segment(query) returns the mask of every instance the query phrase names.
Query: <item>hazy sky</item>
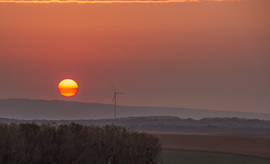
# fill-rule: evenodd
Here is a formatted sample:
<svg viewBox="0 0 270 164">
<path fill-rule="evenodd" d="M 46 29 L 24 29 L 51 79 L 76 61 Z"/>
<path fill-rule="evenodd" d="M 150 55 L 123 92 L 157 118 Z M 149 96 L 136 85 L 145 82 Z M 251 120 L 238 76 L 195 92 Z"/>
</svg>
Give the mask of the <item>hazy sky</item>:
<svg viewBox="0 0 270 164">
<path fill-rule="evenodd" d="M 25 98 L 71 100 L 86 102 L 112 103 L 113 91 L 111 87 L 111 82 L 119 91 L 128 93 L 117 97 L 120 105 L 135 105 L 183 107 L 270 113 L 270 0 L 245 0 L 243 1 L 209 2 L 150 3 L 118 3 L 80 4 L 72 3 L 66 4 L 0 3 L 0 98 Z M 70 98 L 63 97 L 58 93 L 57 86 L 63 78 L 71 78 L 78 82 L 79 88 L 77 95 Z"/>
</svg>

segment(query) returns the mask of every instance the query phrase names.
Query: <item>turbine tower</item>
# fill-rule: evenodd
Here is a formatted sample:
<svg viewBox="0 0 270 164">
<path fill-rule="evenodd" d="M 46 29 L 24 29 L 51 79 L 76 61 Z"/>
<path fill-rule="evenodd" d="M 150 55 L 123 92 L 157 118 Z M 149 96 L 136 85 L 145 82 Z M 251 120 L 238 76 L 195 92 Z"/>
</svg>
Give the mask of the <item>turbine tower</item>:
<svg viewBox="0 0 270 164">
<path fill-rule="evenodd" d="M 116 104 L 117 100 L 116 102 L 117 98 L 116 100 L 117 94 L 124 94 L 126 93 L 117 92 L 113 85 L 111 84 L 114 91 L 113 95 L 114 94 L 112 101 L 114 101 L 114 119 L 116 119 L 116 112 L 117 102 Z"/>
</svg>

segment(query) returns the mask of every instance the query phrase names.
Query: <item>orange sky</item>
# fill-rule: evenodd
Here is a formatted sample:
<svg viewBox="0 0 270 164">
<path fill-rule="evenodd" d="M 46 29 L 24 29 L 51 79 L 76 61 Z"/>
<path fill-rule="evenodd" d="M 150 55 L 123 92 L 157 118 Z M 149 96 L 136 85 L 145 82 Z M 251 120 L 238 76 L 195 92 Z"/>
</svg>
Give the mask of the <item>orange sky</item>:
<svg viewBox="0 0 270 164">
<path fill-rule="evenodd" d="M 246 1 L 244 0 L 0 0 L 0 2 L 5 3 L 173 3 L 178 2 L 197 2 L 214 1 L 220 2 L 223 1 Z"/>
<path fill-rule="evenodd" d="M 122 92 L 129 93 L 118 98 L 119 104 L 128 105 L 143 105 L 185 107 L 224 110 L 248 111 L 253 112 L 270 112 L 270 73 L 270 26 L 269 9 L 270 5 L 268 0 L 251 0 L 238 2 L 199 2 L 143 4 L 139 3 L 125 4 L 120 3 L 106 4 L 28 4 L 0 3 L 0 78 L 0 98 L 28 98 L 73 100 L 87 102 L 95 102 L 110 103 L 113 95 L 111 83 Z M 74 97 L 68 98 L 61 97 L 58 93 L 57 86 L 63 78 L 71 78 L 77 81 L 79 86 L 79 91 Z"/>
</svg>

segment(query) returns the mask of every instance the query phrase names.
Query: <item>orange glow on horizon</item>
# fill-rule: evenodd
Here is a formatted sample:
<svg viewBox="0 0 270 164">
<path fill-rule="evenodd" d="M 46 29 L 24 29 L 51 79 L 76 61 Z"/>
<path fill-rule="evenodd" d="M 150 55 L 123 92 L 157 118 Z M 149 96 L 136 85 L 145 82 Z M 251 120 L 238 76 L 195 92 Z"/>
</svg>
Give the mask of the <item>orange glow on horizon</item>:
<svg viewBox="0 0 270 164">
<path fill-rule="evenodd" d="M 70 97 L 75 95 L 76 94 L 78 90 L 78 86 L 76 82 L 74 80 L 70 79 L 65 79 L 61 81 L 58 86 L 58 90 L 60 94 L 66 97 Z"/>
</svg>

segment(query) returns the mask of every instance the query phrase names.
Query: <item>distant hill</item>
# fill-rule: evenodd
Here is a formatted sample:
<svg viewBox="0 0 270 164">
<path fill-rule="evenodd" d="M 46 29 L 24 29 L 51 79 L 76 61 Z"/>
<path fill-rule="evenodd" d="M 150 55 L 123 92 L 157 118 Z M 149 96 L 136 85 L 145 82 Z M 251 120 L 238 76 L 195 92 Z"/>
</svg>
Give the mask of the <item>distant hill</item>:
<svg viewBox="0 0 270 164">
<path fill-rule="evenodd" d="M 37 119 L 58 120 L 63 119 L 67 120 L 86 119 L 92 119 L 111 118 L 113 117 L 114 107 L 112 104 L 90 103 L 86 103 L 71 101 L 49 100 L 23 99 L 0 99 L 0 118 L 9 118 L 29 120 Z M 246 112 L 226 111 L 209 110 L 201 109 L 178 108 L 166 107 L 158 107 L 136 106 L 117 106 L 117 117 L 128 117 L 151 116 L 175 116 L 181 118 L 188 118 L 197 119 L 219 117 L 234 117 L 250 119 L 257 119 L 270 120 L 270 113 L 267 114 L 263 113 L 250 113 Z"/>
<path fill-rule="evenodd" d="M 265 134 L 270 135 L 270 120 L 249 119 L 229 118 L 206 118 L 198 120 L 190 119 L 182 119 L 177 117 L 171 116 L 149 116 L 147 117 L 132 117 L 113 119 L 94 119 L 66 120 L 24 120 L 10 119 L 0 118 L 0 123 L 4 123 L 8 124 L 13 123 L 30 123 L 34 122 L 37 124 L 49 123 L 58 124 L 64 124 L 77 123 L 85 125 L 94 125 L 101 126 L 114 124 L 120 126 L 130 129 L 141 131 L 159 133 L 178 133 L 215 134 Z"/>
</svg>

